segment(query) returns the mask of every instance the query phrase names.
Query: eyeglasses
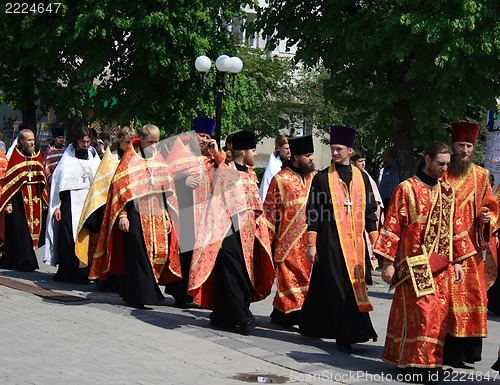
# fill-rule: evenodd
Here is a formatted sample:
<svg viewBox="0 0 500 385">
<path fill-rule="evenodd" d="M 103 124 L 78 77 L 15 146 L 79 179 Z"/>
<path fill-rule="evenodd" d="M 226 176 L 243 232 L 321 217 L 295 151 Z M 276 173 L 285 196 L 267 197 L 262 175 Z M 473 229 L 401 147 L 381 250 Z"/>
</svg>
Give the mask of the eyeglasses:
<svg viewBox="0 0 500 385">
<path fill-rule="evenodd" d="M 444 167 L 445 166 L 449 167 L 450 166 L 450 162 L 436 162 L 440 167 Z"/>
</svg>

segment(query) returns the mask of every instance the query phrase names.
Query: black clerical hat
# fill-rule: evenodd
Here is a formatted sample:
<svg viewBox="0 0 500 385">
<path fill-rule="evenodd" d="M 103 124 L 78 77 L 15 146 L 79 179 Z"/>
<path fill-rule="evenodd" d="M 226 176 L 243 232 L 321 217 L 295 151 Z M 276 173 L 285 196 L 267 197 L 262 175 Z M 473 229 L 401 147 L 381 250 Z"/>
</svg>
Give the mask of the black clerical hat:
<svg viewBox="0 0 500 385">
<path fill-rule="evenodd" d="M 292 156 L 296 155 L 300 155 L 309 154 L 314 152 L 313 140 L 312 135 L 307 135 L 307 136 L 288 138 L 288 142 Z"/>
<path fill-rule="evenodd" d="M 254 133 L 247 131 L 240 131 L 236 133 L 235 133 L 233 137 L 233 150 L 244 150 L 255 149 L 256 147 L 256 138 Z"/>
<path fill-rule="evenodd" d="M 334 144 L 343 145 L 352 148 L 354 147 L 355 138 L 356 134 L 356 129 L 350 127 L 342 126 L 330 126 L 330 145 L 336 145 Z"/>
</svg>

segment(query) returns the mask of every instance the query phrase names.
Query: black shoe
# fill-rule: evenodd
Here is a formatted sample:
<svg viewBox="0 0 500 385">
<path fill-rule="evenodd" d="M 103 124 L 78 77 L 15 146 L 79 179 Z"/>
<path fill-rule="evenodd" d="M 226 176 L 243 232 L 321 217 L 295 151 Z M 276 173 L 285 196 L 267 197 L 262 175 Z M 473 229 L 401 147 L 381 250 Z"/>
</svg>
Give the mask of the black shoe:
<svg viewBox="0 0 500 385">
<path fill-rule="evenodd" d="M 148 307 L 147 307 L 143 304 L 134 304 L 127 302 L 125 302 L 126 305 L 133 308 L 140 310 L 152 310 L 152 308 Z"/>
<path fill-rule="evenodd" d="M 173 306 L 177 308 L 183 309 L 187 308 L 186 302 L 178 300 L 179 299 L 175 299 L 174 305 Z"/>
<path fill-rule="evenodd" d="M 343 353 L 350 354 L 354 353 L 354 349 L 353 349 L 351 344 L 345 344 L 337 342 L 336 344 L 337 346 L 337 350 Z"/>
<path fill-rule="evenodd" d="M 450 366 L 456 368 L 464 369 L 469 368 L 463 361 L 457 360 L 444 360 L 443 363 L 443 365 Z"/>
<path fill-rule="evenodd" d="M 105 281 L 99 279 L 95 279 L 94 282 L 94 283 L 96 287 L 99 292 L 106 292 L 106 286 Z"/>
<path fill-rule="evenodd" d="M 237 327 L 236 325 L 225 322 L 221 322 L 221 321 L 210 318 L 210 325 L 216 328 L 221 329 L 236 329 Z"/>
<path fill-rule="evenodd" d="M 260 319 L 255 317 L 248 319 L 240 328 L 240 333 L 244 335 L 248 334 L 252 329 L 260 325 Z"/>
</svg>

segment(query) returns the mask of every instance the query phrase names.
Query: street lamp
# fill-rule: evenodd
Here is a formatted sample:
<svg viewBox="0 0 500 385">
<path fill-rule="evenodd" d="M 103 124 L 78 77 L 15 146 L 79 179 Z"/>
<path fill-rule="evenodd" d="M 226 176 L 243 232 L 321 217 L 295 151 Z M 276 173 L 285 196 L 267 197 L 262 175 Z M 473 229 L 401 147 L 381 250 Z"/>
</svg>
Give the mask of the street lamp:
<svg viewBox="0 0 500 385">
<path fill-rule="evenodd" d="M 230 57 L 226 55 L 221 55 L 215 60 L 216 72 L 211 72 L 212 62 L 207 56 L 199 56 L 195 61 L 195 68 L 202 73 L 203 89 L 214 87 L 217 93 L 216 102 L 216 117 L 215 138 L 220 148 L 221 130 L 222 100 L 224 92 L 231 92 L 234 88 L 236 74 L 240 72 L 243 66 L 242 60 L 237 57 Z"/>
</svg>

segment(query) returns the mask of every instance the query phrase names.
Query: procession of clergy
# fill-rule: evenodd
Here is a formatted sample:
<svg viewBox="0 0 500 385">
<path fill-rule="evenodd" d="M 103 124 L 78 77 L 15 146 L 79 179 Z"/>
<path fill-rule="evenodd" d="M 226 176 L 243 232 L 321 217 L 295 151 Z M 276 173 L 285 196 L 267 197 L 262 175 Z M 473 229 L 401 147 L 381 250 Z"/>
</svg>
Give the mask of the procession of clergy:
<svg viewBox="0 0 500 385">
<path fill-rule="evenodd" d="M 144 125 L 138 134 L 128 126 L 121 129 L 101 159 L 91 144 L 91 133 L 85 125 L 75 129 L 72 143 L 64 147 L 64 132 L 54 127 L 54 142 L 43 155 L 36 149 L 32 130 L 23 129 L 6 155 L 1 151 L 2 188 L 0 202 L 0 268 L 32 271 L 39 268 L 34 250 L 45 244 L 44 262 L 58 267 L 54 280 L 83 283 L 93 281 L 99 290 L 117 291 L 127 305 L 142 309 L 165 303 L 163 291 L 175 298 L 175 306 L 211 308 L 210 323 L 215 327 L 233 329 L 245 335 L 261 322 L 250 312 L 250 303 L 267 297 L 276 278 L 277 289 L 270 321 L 288 328 L 298 324 L 301 335 L 335 339 L 339 352 L 354 353 L 353 344 L 378 339 L 368 314 L 373 309 L 367 294 L 366 276 L 368 245 L 382 266 L 382 279 L 395 289 L 382 360 L 409 371 L 439 371 L 443 364 L 462 368 L 481 360 L 482 341 L 487 335 L 487 290 L 496 280 L 496 239 L 498 204 L 488 181 L 488 171 L 472 162 L 479 125 L 467 122 L 453 122 L 451 129 L 451 148 L 439 141 L 430 145 L 417 165 L 415 175 L 401 183 L 394 191 L 382 225 L 378 223 L 379 199 L 375 199 L 369 174 L 351 165 L 356 129 L 332 125 L 330 133 L 331 165 L 320 172 L 314 170 L 312 136 L 285 139 L 288 156 L 279 153 L 270 155 L 278 165 L 260 198 L 258 180 L 253 168 L 256 149 L 256 136 L 247 130 L 234 133 L 224 152 L 212 137 L 215 121 L 205 117 L 195 117 L 192 132 L 160 141 L 160 131 L 155 125 Z"/>
</svg>

